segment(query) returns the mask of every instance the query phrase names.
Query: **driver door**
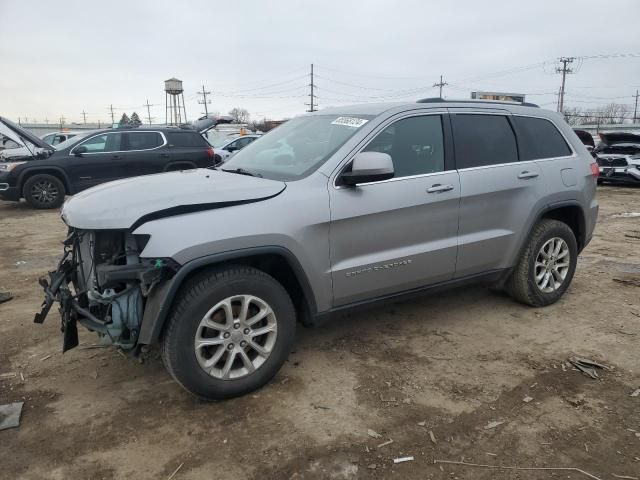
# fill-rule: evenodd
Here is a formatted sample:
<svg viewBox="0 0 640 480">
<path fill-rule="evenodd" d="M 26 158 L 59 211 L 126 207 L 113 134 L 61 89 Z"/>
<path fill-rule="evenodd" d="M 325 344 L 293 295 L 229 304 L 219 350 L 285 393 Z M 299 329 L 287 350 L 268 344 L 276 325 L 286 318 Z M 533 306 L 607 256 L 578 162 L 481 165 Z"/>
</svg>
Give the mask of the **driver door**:
<svg viewBox="0 0 640 480">
<path fill-rule="evenodd" d="M 78 190 L 82 190 L 98 184 L 126 176 L 123 171 L 125 163 L 123 148 L 123 134 L 119 132 L 109 132 L 94 136 L 82 142 L 71 150 L 68 160 L 69 164 L 68 169 L 72 181 Z M 87 152 L 78 157 L 73 151 L 81 146 L 86 146 Z"/>
<path fill-rule="evenodd" d="M 390 154 L 394 165 L 394 177 L 388 180 L 366 183 L 353 187 L 329 185 L 331 210 L 330 251 L 334 298 L 334 307 L 393 294 L 452 279 L 455 272 L 460 191 L 459 175 L 453 167 L 450 129 L 447 114 L 442 113 L 409 116 L 389 123 L 381 128 L 362 151 L 376 151 Z"/>
</svg>

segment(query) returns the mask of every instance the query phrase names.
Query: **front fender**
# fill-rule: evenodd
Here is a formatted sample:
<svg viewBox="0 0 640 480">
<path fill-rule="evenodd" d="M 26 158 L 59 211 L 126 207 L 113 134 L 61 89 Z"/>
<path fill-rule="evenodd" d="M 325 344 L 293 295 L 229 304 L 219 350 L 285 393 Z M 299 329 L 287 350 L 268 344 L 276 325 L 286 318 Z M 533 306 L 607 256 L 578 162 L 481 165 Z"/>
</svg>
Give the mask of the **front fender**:
<svg viewBox="0 0 640 480">
<path fill-rule="evenodd" d="M 158 342 L 174 300 L 180 288 L 191 274 L 202 268 L 229 261 L 266 254 L 274 254 L 284 257 L 295 274 L 299 284 L 300 284 L 311 313 L 314 317 L 317 313 L 317 300 L 304 270 L 293 253 L 284 247 L 276 246 L 266 246 L 241 249 L 209 255 L 192 260 L 183 265 L 172 278 L 164 282 L 152 291 L 147 298 L 139 336 L 138 343 L 146 345 Z"/>
</svg>

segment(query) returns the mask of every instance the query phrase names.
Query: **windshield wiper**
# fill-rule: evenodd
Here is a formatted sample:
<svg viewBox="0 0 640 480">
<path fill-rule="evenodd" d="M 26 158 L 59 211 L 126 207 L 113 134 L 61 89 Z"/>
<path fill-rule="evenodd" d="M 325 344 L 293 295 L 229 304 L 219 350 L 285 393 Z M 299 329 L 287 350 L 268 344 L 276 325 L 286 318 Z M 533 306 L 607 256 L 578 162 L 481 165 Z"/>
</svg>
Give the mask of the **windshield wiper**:
<svg viewBox="0 0 640 480">
<path fill-rule="evenodd" d="M 236 173 L 238 174 L 262 178 L 263 176 L 261 174 L 249 171 L 243 168 L 229 169 L 224 169 L 223 167 L 222 171 L 230 173 Z"/>
</svg>

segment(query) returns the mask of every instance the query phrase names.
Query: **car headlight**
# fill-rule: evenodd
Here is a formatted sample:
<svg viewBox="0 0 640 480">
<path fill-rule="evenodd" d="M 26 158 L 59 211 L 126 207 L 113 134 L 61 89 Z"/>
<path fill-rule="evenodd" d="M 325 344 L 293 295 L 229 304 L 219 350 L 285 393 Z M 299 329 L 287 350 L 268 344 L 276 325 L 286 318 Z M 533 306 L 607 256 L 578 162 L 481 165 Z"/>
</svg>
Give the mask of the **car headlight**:
<svg viewBox="0 0 640 480">
<path fill-rule="evenodd" d="M 23 161 L 19 162 L 0 162 L 0 172 L 5 171 L 3 172 L 7 172 L 11 171 L 18 166 L 25 163 L 27 163 Z"/>
</svg>

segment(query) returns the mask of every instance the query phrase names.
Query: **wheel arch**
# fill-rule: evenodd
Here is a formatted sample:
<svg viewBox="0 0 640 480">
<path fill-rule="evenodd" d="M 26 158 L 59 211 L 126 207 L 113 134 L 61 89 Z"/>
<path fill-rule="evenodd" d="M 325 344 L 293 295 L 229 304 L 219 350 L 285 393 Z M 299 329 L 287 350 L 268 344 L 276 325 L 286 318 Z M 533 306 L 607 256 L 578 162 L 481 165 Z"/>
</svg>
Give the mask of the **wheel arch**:
<svg viewBox="0 0 640 480">
<path fill-rule="evenodd" d="M 29 179 L 29 178 L 39 174 L 47 174 L 52 175 L 59 179 L 63 184 L 67 194 L 73 194 L 72 185 L 67 175 L 62 168 L 51 166 L 33 166 L 35 167 L 30 167 L 21 172 L 17 183 L 21 197 L 25 182 Z"/>
<path fill-rule="evenodd" d="M 574 233 L 579 251 L 580 253 L 586 244 L 586 221 L 584 212 L 578 201 L 569 201 L 551 205 L 544 210 L 536 221 L 536 223 L 542 219 L 546 218 L 560 221 L 568 225 Z"/>
<path fill-rule="evenodd" d="M 175 299 L 188 280 L 209 269 L 221 267 L 227 265 L 240 265 L 251 266 L 270 275 L 280 282 L 290 295 L 300 319 L 306 325 L 310 324 L 317 313 L 316 300 L 305 272 L 303 268 L 293 253 L 284 247 L 274 246 L 265 246 L 231 251 L 198 258 L 183 265 L 172 278 L 151 292 L 146 303 L 138 340 L 138 344 L 152 344 L 159 340 L 164 330 L 165 325 Z"/>
</svg>

